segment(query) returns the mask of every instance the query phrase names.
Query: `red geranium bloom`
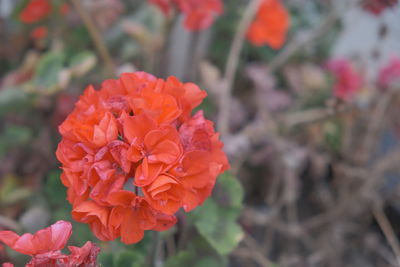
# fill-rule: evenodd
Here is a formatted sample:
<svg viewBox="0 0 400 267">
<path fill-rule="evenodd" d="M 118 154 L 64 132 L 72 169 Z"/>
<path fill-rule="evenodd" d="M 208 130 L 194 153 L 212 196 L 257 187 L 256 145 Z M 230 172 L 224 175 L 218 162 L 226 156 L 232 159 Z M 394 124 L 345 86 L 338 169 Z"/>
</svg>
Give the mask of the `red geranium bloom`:
<svg viewBox="0 0 400 267">
<path fill-rule="evenodd" d="M 63 138 L 58 147 L 56 154 L 63 166 L 62 182 L 68 189 L 68 200 L 73 206 L 73 218 L 80 222 L 89 224 L 95 235 L 102 240 L 112 240 L 121 236 L 121 241 L 128 244 L 140 241 L 146 230 L 164 231 L 176 223 L 175 214 L 181 207 L 188 211 L 200 205 L 209 195 L 215 183 L 216 177 L 228 168 L 229 164 L 211 122 L 206 120 L 201 112 L 192 117 L 191 112 L 207 94 L 194 84 L 181 82 L 174 77 L 163 80 L 142 72 L 123 74 L 118 80 L 108 80 L 103 83 L 101 89 L 97 92 L 90 86 L 83 94 L 72 112 L 59 128 Z"/>
<path fill-rule="evenodd" d="M 390 62 L 384 67 L 380 70 L 378 77 L 378 84 L 383 88 L 387 88 L 395 82 L 400 82 L 400 58 L 392 58 Z"/>
<path fill-rule="evenodd" d="M 289 14 L 285 8 L 279 0 L 264 0 L 261 4 L 257 12 L 255 19 L 250 26 L 247 33 L 247 39 L 254 45 L 259 46 L 268 45 L 274 49 L 278 49 L 282 47 L 286 39 L 286 35 L 288 31 L 290 22 L 290 18 Z"/>
<path fill-rule="evenodd" d="M 363 81 L 361 76 L 354 68 L 348 60 L 344 59 L 335 59 L 337 60 L 332 60 L 327 63 L 328 70 L 335 76 L 334 95 L 338 98 L 347 101 L 349 100 L 361 89 Z"/>
<path fill-rule="evenodd" d="M 34 23 L 44 18 L 48 15 L 50 14 L 52 8 L 49 2 L 49 0 L 30 0 L 28 3 L 19 15 L 20 20 L 25 23 L 29 24 Z"/>
<path fill-rule="evenodd" d="M 364 9 L 368 11 L 377 16 L 381 14 L 385 9 L 390 8 L 397 4 L 398 2 L 398 0 L 363 0 L 361 4 Z"/>
<path fill-rule="evenodd" d="M 69 266 L 77 266 L 81 267 L 88 266 L 96 266 L 96 258 L 100 249 L 94 244 L 88 241 L 82 248 L 69 246 L 71 254 L 67 255 L 62 254 L 61 251 L 65 246 L 72 232 L 72 228 L 71 223 L 64 221 L 59 221 L 49 227 L 42 230 L 40 230 L 33 235 L 28 233 L 20 236 L 13 232 L 9 231 L 0 231 L 0 241 L 11 247 L 14 250 L 20 253 L 32 256 L 31 261 L 26 265 L 27 267 L 44 266 L 54 267 Z M 7 262 L 8 266 L 13 266 L 13 265 Z"/>
<path fill-rule="evenodd" d="M 65 3 L 61 4 L 61 5 L 59 9 L 60 13 L 65 16 L 66 15 L 70 12 L 71 7 L 66 3 Z"/>
<path fill-rule="evenodd" d="M 48 34 L 48 28 L 44 26 L 42 26 L 35 28 L 31 33 L 31 35 L 32 39 L 39 40 L 45 38 Z"/>
<path fill-rule="evenodd" d="M 157 5 L 161 9 L 165 15 L 169 15 L 171 10 L 174 6 L 182 13 L 185 15 L 184 25 L 186 29 L 193 31 L 203 30 L 209 27 L 214 21 L 216 16 L 223 14 L 223 4 L 221 0 L 160 0 L 150 0 L 150 3 Z"/>
<path fill-rule="evenodd" d="M 149 0 L 149 2 L 153 4 L 158 6 L 162 12 L 166 15 L 169 15 L 171 11 L 172 6 L 171 5 L 171 1 L 169 0 Z"/>
</svg>

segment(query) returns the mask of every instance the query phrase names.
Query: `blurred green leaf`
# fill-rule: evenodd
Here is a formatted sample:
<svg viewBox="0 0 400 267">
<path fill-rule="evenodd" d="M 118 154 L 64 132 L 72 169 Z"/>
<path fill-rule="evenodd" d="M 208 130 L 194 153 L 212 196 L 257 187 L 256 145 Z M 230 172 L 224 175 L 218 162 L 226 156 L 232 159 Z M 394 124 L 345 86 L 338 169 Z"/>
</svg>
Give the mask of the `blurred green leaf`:
<svg viewBox="0 0 400 267">
<path fill-rule="evenodd" d="M 69 67 L 73 75 L 80 76 L 81 76 L 92 70 L 95 65 L 97 61 L 96 55 L 93 52 L 89 51 L 82 51 L 72 57 L 69 63 Z"/>
<path fill-rule="evenodd" d="M 7 113 L 18 112 L 26 109 L 29 103 L 30 98 L 28 94 L 19 88 L 5 88 L 7 89 L 0 90 L 0 115 L 6 114 Z"/>
<path fill-rule="evenodd" d="M 63 67 L 65 57 L 63 53 L 55 52 L 49 52 L 44 55 L 40 60 L 37 67 L 34 77 L 35 85 L 37 90 L 46 93 L 50 93 L 54 91 L 59 82 L 59 75 Z"/>
<path fill-rule="evenodd" d="M 242 206 L 243 196 L 243 190 L 238 180 L 228 173 L 225 173 L 218 178 L 217 183 L 213 197 L 206 200 L 204 204 L 196 209 L 190 216 L 198 231 L 220 255 L 227 255 L 233 250 L 243 237 L 243 233 L 241 228 L 236 222 Z"/>
<path fill-rule="evenodd" d="M 173 256 L 168 258 L 166 262 L 165 267 L 172 267 L 189 266 L 195 257 L 195 255 L 190 251 L 182 251 L 177 254 Z"/>
<path fill-rule="evenodd" d="M 8 175 L 4 177 L 1 177 L 2 181 L 0 188 L 0 202 L 1 206 L 6 206 L 14 204 L 29 197 L 30 196 L 32 192 L 27 188 L 21 187 L 20 186 L 18 182 L 18 178 L 14 175 Z"/>
<path fill-rule="evenodd" d="M 197 239 L 193 239 L 190 246 L 187 250 L 179 252 L 179 253 L 173 256 L 168 258 L 165 264 L 165 267 L 184 267 L 188 266 L 197 267 L 220 267 L 226 265 L 226 261 L 221 257 L 215 257 L 212 253 L 208 253 L 203 251 L 202 250 L 201 240 Z"/>
<path fill-rule="evenodd" d="M 66 189 L 63 185 L 60 178 L 61 172 L 60 170 L 53 170 L 48 173 L 46 182 L 45 187 L 45 192 L 51 205 L 60 206 L 65 206 L 66 202 Z"/>
<path fill-rule="evenodd" d="M 7 125 L 5 128 L 4 132 L 0 136 L 0 157 L 1 157 L 6 154 L 7 151 L 11 148 L 18 146 L 26 145 L 31 139 L 33 135 L 32 130 L 27 127 L 20 126 L 14 125 Z"/>
<path fill-rule="evenodd" d="M 114 262 L 113 266 L 116 267 L 138 267 L 143 266 L 143 265 L 145 261 L 145 254 L 136 252 L 134 251 L 122 251 L 114 257 Z"/>
<path fill-rule="evenodd" d="M 242 204 L 244 196 L 244 191 L 242 186 L 238 180 L 232 175 L 228 172 L 226 172 L 221 175 L 218 178 L 216 186 L 214 190 L 213 196 L 221 206 L 225 206 L 233 209 L 237 211 L 237 215 L 239 213 L 241 208 L 242 208 Z"/>
<path fill-rule="evenodd" d="M 343 126 L 341 122 L 337 120 L 332 120 L 334 121 L 328 121 L 324 123 L 323 128 L 325 140 L 327 145 L 335 152 L 336 152 L 340 151 L 343 135 Z"/>
<path fill-rule="evenodd" d="M 99 262 L 100 266 L 107 267 L 113 267 L 114 256 L 113 253 L 107 253 L 101 252 L 98 257 L 98 264 Z"/>
</svg>

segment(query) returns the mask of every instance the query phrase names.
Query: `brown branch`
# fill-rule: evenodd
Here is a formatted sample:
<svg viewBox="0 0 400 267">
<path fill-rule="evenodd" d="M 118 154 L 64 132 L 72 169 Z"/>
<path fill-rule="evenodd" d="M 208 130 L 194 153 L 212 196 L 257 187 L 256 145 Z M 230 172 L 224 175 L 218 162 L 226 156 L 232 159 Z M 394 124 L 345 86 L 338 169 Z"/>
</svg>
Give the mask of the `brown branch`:
<svg viewBox="0 0 400 267">
<path fill-rule="evenodd" d="M 223 82 L 221 89 L 221 93 L 219 96 L 219 111 L 217 125 L 220 132 L 222 136 L 226 136 L 229 132 L 229 116 L 231 99 L 231 95 L 233 84 L 237 70 L 240 56 L 242 49 L 246 33 L 255 14 L 262 0 L 251 0 L 248 4 L 239 24 L 229 53 L 226 67 Z"/>
<path fill-rule="evenodd" d="M 372 151 L 376 142 L 376 138 L 380 131 L 381 127 L 385 120 L 385 116 L 390 104 L 395 91 L 396 90 L 392 89 L 385 94 L 381 96 L 376 104 L 371 116 L 366 132 L 361 153 L 361 158 L 360 159 L 362 163 L 368 162 L 368 158 Z"/>
<path fill-rule="evenodd" d="M 289 41 L 283 50 L 281 50 L 279 54 L 269 63 L 269 71 L 274 72 L 287 62 L 290 58 L 292 56 L 308 44 L 312 43 L 316 39 L 322 35 L 328 32 L 332 25 L 336 22 L 339 17 L 340 12 L 341 8 L 336 8 L 332 4 L 330 13 L 326 17 L 326 18 L 313 29 L 306 33 L 301 32 L 294 37 L 293 40 Z"/>
<path fill-rule="evenodd" d="M 282 119 L 284 126 L 290 128 L 302 124 L 306 124 L 318 122 L 323 121 L 332 117 L 353 111 L 355 109 L 354 106 L 348 105 L 344 105 L 335 109 L 329 108 L 319 108 L 301 111 L 296 112 L 287 114 L 284 115 Z"/>
<path fill-rule="evenodd" d="M 396 259 L 399 265 L 400 265 L 400 247 L 399 242 L 396 237 L 396 235 L 387 217 L 383 211 L 381 207 L 373 206 L 372 211 L 373 215 L 384 234 L 388 242 L 396 257 Z"/>
<path fill-rule="evenodd" d="M 116 68 L 109 52 L 102 39 L 100 32 L 97 27 L 93 20 L 89 14 L 83 6 L 80 0 L 71 0 L 72 3 L 85 25 L 89 33 L 100 56 L 104 62 L 107 72 L 110 77 L 116 76 Z"/>
</svg>

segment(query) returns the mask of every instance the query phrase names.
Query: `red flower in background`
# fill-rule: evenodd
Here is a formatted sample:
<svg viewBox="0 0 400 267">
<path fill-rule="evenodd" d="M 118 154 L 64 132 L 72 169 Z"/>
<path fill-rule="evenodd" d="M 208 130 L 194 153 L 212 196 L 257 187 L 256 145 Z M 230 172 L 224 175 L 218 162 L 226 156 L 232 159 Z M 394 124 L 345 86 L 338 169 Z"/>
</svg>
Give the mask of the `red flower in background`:
<svg viewBox="0 0 400 267">
<path fill-rule="evenodd" d="M 34 234 L 28 233 L 20 236 L 11 231 L 0 231 L 0 241 L 4 243 L 19 253 L 32 256 L 31 261 L 26 265 L 27 267 L 42 266 L 78 266 L 82 267 L 87 266 L 96 266 L 96 257 L 100 250 L 96 245 L 88 241 L 82 248 L 70 246 L 68 247 L 71 253 L 70 255 L 65 255 L 60 252 L 65 246 L 72 233 L 72 228 L 71 223 L 64 221 L 59 221 L 49 227 L 38 231 Z M 7 262 L 8 266 L 13 266 L 13 265 Z"/>
<path fill-rule="evenodd" d="M 185 28 L 192 31 L 196 31 L 205 29 L 209 27 L 214 21 L 217 16 L 223 14 L 223 4 L 221 0 L 204 0 L 200 1 L 196 0 L 148 0 L 153 4 L 157 5 L 161 9 L 165 15 L 169 15 L 171 10 L 174 6 L 185 16 L 184 23 Z"/>
<path fill-rule="evenodd" d="M 328 70 L 333 74 L 335 78 L 334 91 L 334 95 L 338 98 L 347 101 L 351 99 L 361 88 L 363 83 L 363 80 L 361 76 L 347 59 L 336 59 L 328 62 L 327 65 Z"/>
<path fill-rule="evenodd" d="M 36 40 L 39 40 L 45 38 L 48 34 L 48 28 L 44 26 L 42 26 L 35 28 L 31 33 L 31 37 Z"/>
<path fill-rule="evenodd" d="M 23 10 L 21 12 L 19 15 L 20 20 L 25 23 L 29 24 L 34 23 L 44 18 L 48 15 L 50 14 L 52 8 L 48 0 L 30 0 Z"/>
<path fill-rule="evenodd" d="M 387 88 L 391 86 L 392 84 L 396 82 L 400 82 L 400 58 L 392 58 L 390 62 L 384 67 L 380 70 L 378 77 L 378 85 L 383 88 Z"/>
<path fill-rule="evenodd" d="M 257 12 L 255 19 L 250 26 L 247 33 L 247 39 L 254 45 L 259 46 L 268 45 L 274 49 L 278 49 L 282 47 L 286 39 L 286 35 L 289 28 L 290 20 L 289 14 L 285 8 L 279 0 L 264 0 L 261 4 Z"/>
<path fill-rule="evenodd" d="M 65 16 L 70 12 L 71 8 L 67 3 L 63 3 L 63 5 L 62 3 L 59 9 L 60 14 Z"/>
<path fill-rule="evenodd" d="M 361 4 L 364 9 L 370 12 L 375 15 L 380 15 L 385 9 L 390 8 L 397 4 L 398 2 L 398 0 L 363 0 Z"/>
<path fill-rule="evenodd" d="M 191 111 L 202 102 L 206 93 L 193 83 L 183 83 L 174 77 L 163 80 L 142 72 L 124 74 L 117 80 L 106 80 L 98 91 L 89 86 L 76 104 L 75 108 L 59 128 L 62 138 L 57 150 L 57 156 L 62 164 L 63 173 L 61 178 L 63 183 L 68 189 L 68 200 L 73 206 L 72 214 L 74 219 L 80 222 L 89 224 L 94 234 L 101 240 L 112 240 L 118 237 L 126 244 L 135 243 L 142 239 L 146 230 L 164 231 L 176 223 L 175 212 L 183 207 L 187 212 L 202 204 L 210 194 L 218 175 L 229 167 L 226 156 L 222 150 L 223 145 L 218 139 L 219 134 L 214 131 L 212 122 L 206 120 L 201 111 L 191 118 Z"/>
<path fill-rule="evenodd" d="M 175 0 L 181 12 L 185 15 L 185 19 L 184 24 L 187 29 L 195 31 L 198 30 L 202 30 L 207 28 L 213 23 L 216 16 L 223 14 L 223 5 L 221 0 L 204 0 L 200 1 L 196 0 Z"/>
</svg>

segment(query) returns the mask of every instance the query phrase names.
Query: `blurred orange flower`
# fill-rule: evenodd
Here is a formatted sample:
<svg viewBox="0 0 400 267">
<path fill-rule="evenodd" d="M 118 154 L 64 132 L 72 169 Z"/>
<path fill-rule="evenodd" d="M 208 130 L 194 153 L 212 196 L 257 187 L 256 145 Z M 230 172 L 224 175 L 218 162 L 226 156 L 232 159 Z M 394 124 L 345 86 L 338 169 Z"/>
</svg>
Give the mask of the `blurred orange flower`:
<svg viewBox="0 0 400 267">
<path fill-rule="evenodd" d="M 204 118 L 201 111 L 191 117 L 192 110 L 199 105 L 207 94 L 193 83 L 183 83 L 173 76 L 163 80 L 143 72 L 122 74 L 118 80 L 108 80 L 103 83 L 99 92 L 89 85 L 76 105 L 74 110 L 61 125 L 59 129 L 63 138 L 58 147 L 56 155 L 63 166 L 62 182 L 68 189 L 68 200 L 73 206 L 72 214 L 75 220 L 89 224 L 94 234 L 101 240 L 112 240 L 121 236 L 121 241 L 128 244 L 140 241 L 146 230 L 164 231 L 176 223 L 175 214 L 181 207 L 188 211 L 203 203 L 210 194 L 218 175 L 230 167 L 212 123 Z"/>
<path fill-rule="evenodd" d="M 44 18 L 48 15 L 50 14 L 52 8 L 48 0 L 30 0 L 25 7 L 21 12 L 19 15 L 20 20 L 25 23 L 29 24 L 34 23 Z"/>
<path fill-rule="evenodd" d="M 31 33 L 31 35 L 32 39 L 39 40 L 45 38 L 48 34 L 48 28 L 44 26 L 38 26 L 40 27 L 36 27 Z"/>
<path fill-rule="evenodd" d="M 290 23 L 290 17 L 288 12 L 279 0 L 263 0 L 257 12 L 255 19 L 250 26 L 247 33 L 247 38 L 253 45 L 258 46 L 268 45 L 274 49 L 278 49 L 282 47 L 286 40 L 286 35 L 288 31 Z"/>
<path fill-rule="evenodd" d="M 196 0 L 148 0 L 153 4 L 157 5 L 161 9 L 165 15 L 170 15 L 171 10 L 174 6 L 185 16 L 184 23 L 185 28 L 192 31 L 197 31 L 205 29 L 209 27 L 214 21 L 216 16 L 223 14 L 223 4 L 221 0 L 204 0 L 200 1 Z"/>
</svg>

